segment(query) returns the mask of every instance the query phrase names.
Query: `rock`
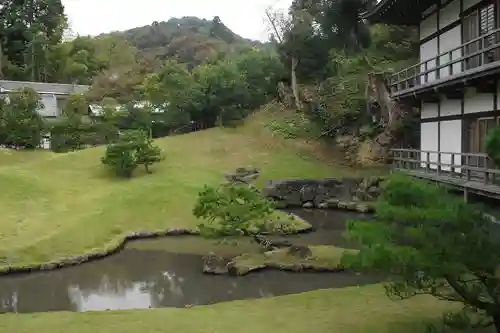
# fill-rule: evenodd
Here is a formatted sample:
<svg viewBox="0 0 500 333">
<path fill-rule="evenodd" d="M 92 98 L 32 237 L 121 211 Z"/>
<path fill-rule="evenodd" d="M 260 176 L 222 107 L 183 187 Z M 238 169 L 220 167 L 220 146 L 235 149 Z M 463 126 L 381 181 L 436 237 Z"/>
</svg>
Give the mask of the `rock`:
<svg viewBox="0 0 500 333">
<path fill-rule="evenodd" d="M 231 184 L 250 184 L 254 182 L 260 175 L 260 171 L 258 168 L 246 167 L 241 167 L 236 169 L 237 170 L 233 173 L 226 173 L 224 176 L 228 183 Z"/>
<path fill-rule="evenodd" d="M 314 203 L 310 201 L 307 202 L 302 205 L 302 208 L 309 209 L 314 208 Z"/>
<path fill-rule="evenodd" d="M 188 229 L 180 228 L 171 228 L 166 231 L 166 235 L 171 236 L 192 235 L 197 234 L 197 233 Z"/>
<path fill-rule="evenodd" d="M 337 205 L 338 208 L 341 209 L 347 209 L 348 205 L 348 203 L 343 201 L 339 201 Z"/>
<path fill-rule="evenodd" d="M 319 204 L 316 206 L 320 209 L 327 209 L 329 208 L 329 204 L 327 202 L 323 202 Z"/>
<path fill-rule="evenodd" d="M 250 266 L 248 265 L 239 265 L 237 264 L 237 260 L 233 260 L 227 264 L 228 269 L 230 274 L 236 276 L 243 276 L 247 275 L 251 272 L 263 269 L 267 267 L 267 265 L 265 264 L 258 264 Z"/>
<path fill-rule="evenodd" d="M 359 204 L 357 205 L 356 206 L 356 211 L 362 213 L 367 213 L 371 211 L 370 207 L 368 205 L 364 204 Z"/>
<path fill-rule="evenodd" d="M 339 208 L 339 203 L 341 202 L 337 199 L 331 198 L 326 201 L 326 202 L 329 208 L 333 209 L 338 208 Z"/>
<path fill-rule="evenodd" d="M 319 185 L 315 184 L 311 185 L 312 184 L 308 184 L 303 186 L 300 190 L 301 200 L 303 202 L 311 202 L 315 200 L 317 190 L 318 190 Z"/>
<path fill-rule="evenodd" d="M 357 204 L 355 203 L 357 202 L 351 202 L 347 203 L 346 209 L 352 211 L 356 211 Z"/>
<path fill-rule="evenodd" d="M 292 245 L 294 246 L 290 246 L 287 252 L 287 254 L 297 257 L 302 258 L 306 258 L 312 256 L 312 252 L 310 248 L 306 246 Z"/>
<path fill-rule="evenodd" d="M 229 272 L 228 265 L 228 260 L 225 259 L 221 257 L 217 256 L 212 252 L 210 254 L 204 257 L 203 258 L 203 273 L 208 274 L 212 274 L 217 275 L 226 274 Z"/>
<path fill-rule="evenodd" d="M 324 201 L 328 198 L 338 196 L 342 187 L 341 181 L 334 179 L 327 179 L 323 180 L 293 180 L 275 181 L 267 182 L 262 190 L 264 196 L 272 198 L 278 198 L 286 202 L 288 207 L 301 207 L 306 202 L 312 202 L 316 205 Z"/>
</svg>

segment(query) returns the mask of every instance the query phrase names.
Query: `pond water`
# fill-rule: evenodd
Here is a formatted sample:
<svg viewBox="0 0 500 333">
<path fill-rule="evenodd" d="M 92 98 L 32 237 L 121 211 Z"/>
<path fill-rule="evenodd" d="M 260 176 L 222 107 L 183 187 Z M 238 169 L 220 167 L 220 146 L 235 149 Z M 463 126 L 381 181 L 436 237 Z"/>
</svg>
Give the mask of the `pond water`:
<svg viewBox="0 0 500 333">
<path fill-rule="evenodd" d="M 132 243 L 124 250 L 113 256 L 78 266 L 46 272 L 0 277 L 0 312 L 90 311 L 168 307 L 181 307 L 214 303 L 241 299 L 270 297 L 327 288 L 335 288 L 377 282 L 373 279 L 351 273 L 290 273 L 272 270 L 258 272 L 242 277 L 202 275 L 202 257 L 179 248 L 180 253 L 172 252 L 180 242 L 195 242 L 193 237 L 176 237 L 150 241 L 141 241 Z M 352 245 L 345 242 L 341 235 L 344 229 L 344 220 L 354 218 L 356 215 L 330 211 L 292 211 L 314 224 L 318 231 L 314 233 L 291 237 L 292 243 L 323 244 Z"/>
</svg>

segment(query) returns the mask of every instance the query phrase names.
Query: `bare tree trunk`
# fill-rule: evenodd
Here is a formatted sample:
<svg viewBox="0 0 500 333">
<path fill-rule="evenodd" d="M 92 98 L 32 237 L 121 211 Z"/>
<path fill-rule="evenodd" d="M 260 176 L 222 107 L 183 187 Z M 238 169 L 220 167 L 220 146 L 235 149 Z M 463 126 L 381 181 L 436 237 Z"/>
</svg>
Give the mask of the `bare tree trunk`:
<svg viewBox="0 0 500 333">
<path fill-rule="evenodd" d="M 292 57 L 291 62 L 291 80 L 292 90 L 295 102 L 295 105 L 298 110 L 302 110 L 302 107 L 298 90 L 296 74 L 296 70 L 298 63 L 298 59 L 294 57 Z"/>
<path fill-rule="evenodd" d="M 377 102 L 380 107 L 380 117 L 384 130 L 364 149 L 363 153 L 365 160 L 360 162 L 385 163 L 389 156 L 389 151 L 395 142 L 397 132 L 400 130 L 402 122 L 410 113 L 406 106 L 399 103 L 391 98 L 389 92 L 383 73 L 371 73 L 368 75 L 367 98 L 367 103 L 370 104 Z"/>
</svg>

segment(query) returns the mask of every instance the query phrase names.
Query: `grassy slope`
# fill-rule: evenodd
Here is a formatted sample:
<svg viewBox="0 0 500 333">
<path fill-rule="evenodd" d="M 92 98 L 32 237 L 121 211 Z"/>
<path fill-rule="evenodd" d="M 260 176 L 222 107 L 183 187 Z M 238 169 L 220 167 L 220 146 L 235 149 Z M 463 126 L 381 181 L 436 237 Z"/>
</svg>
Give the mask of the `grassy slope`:
<svg viewBox="0 0 500 333">
<path fill-rule="evenodd" d="M 423 321 L 435 321 L 441 312 L 448 308 L 447 304 L 430 298 L 420 297 L 408 301 L 394 302 L 386 298 L 381 287 L 376 286 L 356 287 L 333 290 L 323 290 L 296 295 L 248 301 L 239 301 L 186 309 L 165 309 L 141 311 L 129 311 L 86 313 L 53 313 L 25 315 L 2 314 L 0 332 L 33 333 L 65 333 L 69 331 L 76 333 L 104 332 L 109 333 L 165 332 L 242 333 L 268 332 L 277 333 L 302 333 L 311 330 L 315 332 L 360 333 L 370 332 L 385 333 L 424 333 Z"/>
<path fill-rule="evenodd" d="M 130 181 L 110 180 L 103 172 L 98 160 L 102 153 L 101 148 L 63 155 L 44 153 L 0 152 L 0 212 L 0 253 L 10 264 L 23 264 L 50 260 L 111 245 L 126 232 L 147 229 L 161 229 L 166 227 L 195 226 L 196 222 L 190 212 L 199 187 L 206 183 L 214 184 L 220 181 L 223 173 L 240 166 L 251 165 L 263 168 L 263 180 L 293 177 L 320 177 L 352 174 L 352 170 L 341 168 L 315 146 L 301 142 L 286 142 L 261 130 L 265 117 L 258 115 L 245 128 L 236 130 L 222 130 L 218 129 L 160 140 L 159 144 L 167 151 L 167 160 L 156 168 L 153 175 L 140 174 Z M 72 332 L 94 332 L 121 333 L 178 331 L 183 332 L 303 332 L 312 327 L 317 331 L 352 333 L 369 332 L 421 332 L 421 321 L 435 319 L 448 305 L 430 298 L 422 297 L 400 303 L 393 303 L 385 297 L 380 286 L 320 291 L 298 295 L 251 301 L 242 301 L 188 309 L 162 309 L 158 310 L 90 313 L 52 313 L 20 315 L 11 314 L 3 315 L 0 324 L 0 332 L 67 332 L 69 326 Z M 311 155 L 321 155 L 321 162 Z"/>
<path fill-rule="evenodd" d="M 4 153 L 0 155 L 0 210 L 2 214 L 0 221 L 0 265 L 21 265 L 47 261 L 113 246 L 126 232 L 144 230 L 157 230 L 169 227 L 195 227 L 197 222 L 190 212 L 198 191 L 205 184 L 216 184 L 222 180 L 222 174 L 238 167 L 249 165 L 261 168 L 263 172 L 261 182 L 268 179 L 279 179 L 291 177 L 321 177 L 345 174 L 350 170 L 340 169 L 311 157 L 311 151 L 298 150 L 290 143 L 279 139 L 262 130 L 259 116 L 240 129 L 216 129 L 159 140 L 158 144 L 166 150 L 167 160 L 154 167 L 154 175 L 146 175 L 140 170 L 136 178 L 129 180 L 115 180 L 107 177 L 99 161 L 104 149 L 98 148 L 67 154 L 55 154 L 34 152 L 30 161 L 30 153 L 22 152 Z"/>
</svg>

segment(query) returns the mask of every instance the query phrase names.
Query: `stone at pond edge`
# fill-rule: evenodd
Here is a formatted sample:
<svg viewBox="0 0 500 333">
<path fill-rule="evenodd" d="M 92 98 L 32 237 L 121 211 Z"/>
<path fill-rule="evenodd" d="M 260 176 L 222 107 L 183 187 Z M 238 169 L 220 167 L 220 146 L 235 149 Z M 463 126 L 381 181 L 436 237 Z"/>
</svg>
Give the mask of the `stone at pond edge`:
<svg viewBox="0 0 500 333">
<path fill-rule="evenodd" d="M 92 252 L 87 254 L 61 259 L 57 261 L 53 261 L 46 263 L 27 266 L 15 267 L 10 267 L 8 266 L 0 268 L 0 275 L 4 275 L 40 271 L 45 271 L 72 266 L 98 259 L 106 257 L 115 253 L 122 249 L 128 241 L 132 240 L 171 236 L 194 235 L 199 235 L 200 232 L 184 228 L 172 228 L 164 231 L 148 231 L 130 232 L 126 234 L 123 240 L 114 247 L 109 249 L 97 252 Z"/>
<path fill-rule="evenodd" d="M 244 276 L 254 271 L 257 271 L 265 268 L 268 266 L 265 264 L 255 265 L 251 266 L 247 265 L 238 265 L 235 260 L 236 258 L 227 264 L 227 268 L 228 268 L 230 274 L 234 276 Z"/>
<path fill-rule="evenodd" d="M 306 203 L 308 208 L 311 201 L 315 207 L 332 199 L 335 199 L 346 204 L 341 205 L 343 209 L 356 210 L 352 203 L 371 201 L 376 200 L 380 193 L 380 186 L 383 178 L 379 177 L 361 178 L 352 178 L 346 177 L 341 179 L 334 178 L 318 180 L 294 180 L 272 181 L 267 182 L 262 190 L 263 195 L 269 198 L 276 199 L 283 202 L 283 206 L 290 208 L 295 207 L 303 207 Z M 333 203 L 330 208 L 337 208 Z"/>
<path fill-rule="evenodd" d="M 323 202 L 321 203 L 317 206 L 319 209 L 327 209 L 329 208 L 329 204 L 325 202 Z"/>
<path fill-rule="evenodd" d="M 236 169 L 237 170 L 233 173 L 228 173 L 224 174 L 224 176 L 226 180 L 229 184 L 250 184 L 257 179 L 260 175 L 260 169 L 256 168 L 248 167 L 241 167 Z"/>
<path fill-rule="evenodd" d="M 226 274 L 229 272 L 228 263 L 229 261 L 223 258 L 216 255 L 212 252 L 208 255 L 203 257 L 203 273 L 208 274 L 212 274 L 217 275 Z"/>
<path fill-rule="evenodd" d="M 314 208 L 314 203 L 309 201 L 309 202 L 304 203 L 302 206 L 302 208 L 309 209 Z"/>
</svg>

